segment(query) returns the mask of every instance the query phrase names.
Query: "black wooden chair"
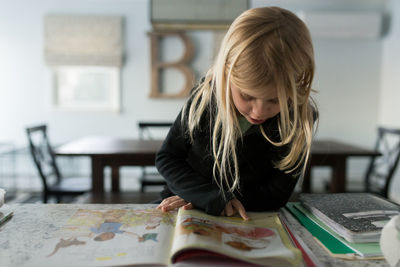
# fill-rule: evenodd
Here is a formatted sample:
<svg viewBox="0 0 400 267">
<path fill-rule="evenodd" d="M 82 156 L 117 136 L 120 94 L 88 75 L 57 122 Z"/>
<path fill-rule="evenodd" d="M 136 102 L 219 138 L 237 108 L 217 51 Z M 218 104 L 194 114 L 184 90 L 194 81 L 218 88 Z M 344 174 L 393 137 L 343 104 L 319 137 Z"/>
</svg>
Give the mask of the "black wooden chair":
<svg viewBox="0 0 400 267">
<path fill-rule="evenodd" d="M 381 156 L 372 158 L 367 169 L 364 181 L 365 191 L 378 194 L 386 198 L 388 198 L 389 189 L 400 158 L 400 129 L 395 129 L 382 127 L 378 127 L 378 135 L 375 147 L 376 151 L 380 152 Z"/>
<path fill-rule="evenodd" d="M 35 165 L 36 166 L 43 185 L 43 202 L 47 203 L 49 196 L 55 196 L 59 204 L 62 200 L 62 196 L 77 196 L 89 191 L 91 187 L 91 181 L 89 177 L 73 177 L 63 178 L 59 170 L 47 133 L 47 125 L 39 125 L 37 126 L 25 128 L 28 137 L 31 155 Z"/>
<path fill-rule="evenodd" d="M 139 134 L 139 138 L 143 140 L 160 139 L 160 135 L 165 136 L 165 131 L 171 128 L 172 122 L 138 122 Z M 145 191 L 145 187 L 150 186 L 161 186 L 166 184 L 165 180 L 158 172 L 155 167 L 150 167 L 142 166 L 142 173 L 140 179 L 140 190 L 142 193 Z M 157 132 L 158 136 L 156 137 Z"/>
</svg>

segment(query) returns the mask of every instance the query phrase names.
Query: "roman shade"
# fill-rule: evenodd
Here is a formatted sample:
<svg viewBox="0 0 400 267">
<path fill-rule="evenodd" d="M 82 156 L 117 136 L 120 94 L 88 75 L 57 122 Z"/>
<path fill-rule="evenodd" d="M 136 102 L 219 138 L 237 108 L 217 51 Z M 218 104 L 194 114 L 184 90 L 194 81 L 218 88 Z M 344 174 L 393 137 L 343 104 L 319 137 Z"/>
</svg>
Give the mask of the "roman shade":
<svg viewBox="0 0 400 267">
<path fill-rule="evenodd" d="M 46 15 L 44 23 L 44 27 L 45 59 L 47 64 L 51 66 L 81 65 L 108 66 L 112 66 L 121 67 L 123 62 L 122 17 L 118 16 L 94 16 L 72 15 Z"/>
</svg>

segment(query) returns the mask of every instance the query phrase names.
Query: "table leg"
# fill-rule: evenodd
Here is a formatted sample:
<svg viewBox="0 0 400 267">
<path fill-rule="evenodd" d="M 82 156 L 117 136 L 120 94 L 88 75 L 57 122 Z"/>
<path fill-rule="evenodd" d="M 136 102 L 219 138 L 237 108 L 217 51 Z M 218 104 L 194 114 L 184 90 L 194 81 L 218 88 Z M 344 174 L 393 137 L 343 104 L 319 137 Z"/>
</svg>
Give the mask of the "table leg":
<svg viewBox="0 0 400 267">
<path fill-rule="evenodd" d="M 91 160 L 92 170 L 92 192 L 95 193 L 104 193 L 104 165 L 101 158 L 93 156 Z"/>
<path fill-rule="evenodd" d="M 112 174 L 111 172 L 112 180 L 112 192 L 118 192 L 120 191 L 119 180 L 119 166 L 111 166 L 111 168 Z"/>
<path fill-rule="evenodd" d="M 333 193 L 340 193 L 345 192 L 346 174 L 346 168 L 347 170 L 346 161 L 346 157 L 339 157 L 335 160 L 335 164 L 332 167 L 332 178 L 330 186 L 330 192 Z"/>
</svg>

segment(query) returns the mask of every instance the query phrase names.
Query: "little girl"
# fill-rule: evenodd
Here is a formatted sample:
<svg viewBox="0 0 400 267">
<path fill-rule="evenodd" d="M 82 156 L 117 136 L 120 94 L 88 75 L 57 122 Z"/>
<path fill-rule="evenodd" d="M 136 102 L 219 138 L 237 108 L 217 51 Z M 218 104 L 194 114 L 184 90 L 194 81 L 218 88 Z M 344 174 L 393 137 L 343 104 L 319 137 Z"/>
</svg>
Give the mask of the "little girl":
<svg viewBox="0 0 400 267">
<path fill-rule="evenodd" d="M 189 209 L 195 207 L 213 215 L 233 216 L 238 213 L 244 219 L 248 219 L 246 210 L 257 211 L 275 210 L 285 205 L 293 191 L 298 180 L 304 173 L 310 151 L 314 122 L 317 112 L 310 95 L 314 71 L 313 48 L 309 32 L 305 24 L 293 13 L 277 7 L 267 7 L 250 9 L 241 14 L 231 25 L 223 41 L 215 62 L 201 82 L 194 90 L 170 130 L 156 158 L 156 166 L 168 183 L 161 195 L 164 201 L 157 207 L 164 211 L 182 207 Z"/>
</svg>

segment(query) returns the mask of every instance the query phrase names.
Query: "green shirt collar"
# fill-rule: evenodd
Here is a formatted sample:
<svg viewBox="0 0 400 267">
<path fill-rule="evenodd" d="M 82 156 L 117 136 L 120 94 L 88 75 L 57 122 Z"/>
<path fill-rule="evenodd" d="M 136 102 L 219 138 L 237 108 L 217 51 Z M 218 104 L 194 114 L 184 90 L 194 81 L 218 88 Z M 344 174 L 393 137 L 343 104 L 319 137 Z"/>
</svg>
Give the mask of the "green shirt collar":
<svg viewBox="0 0 400 267">
<path fill-rule="evenodd" d="M 242 133 L 243 134 L 253 125 L 249 122 L 247 120 L 244 116 L 240 115 L 238 118 L 239 125 Z"/>
</svg>

